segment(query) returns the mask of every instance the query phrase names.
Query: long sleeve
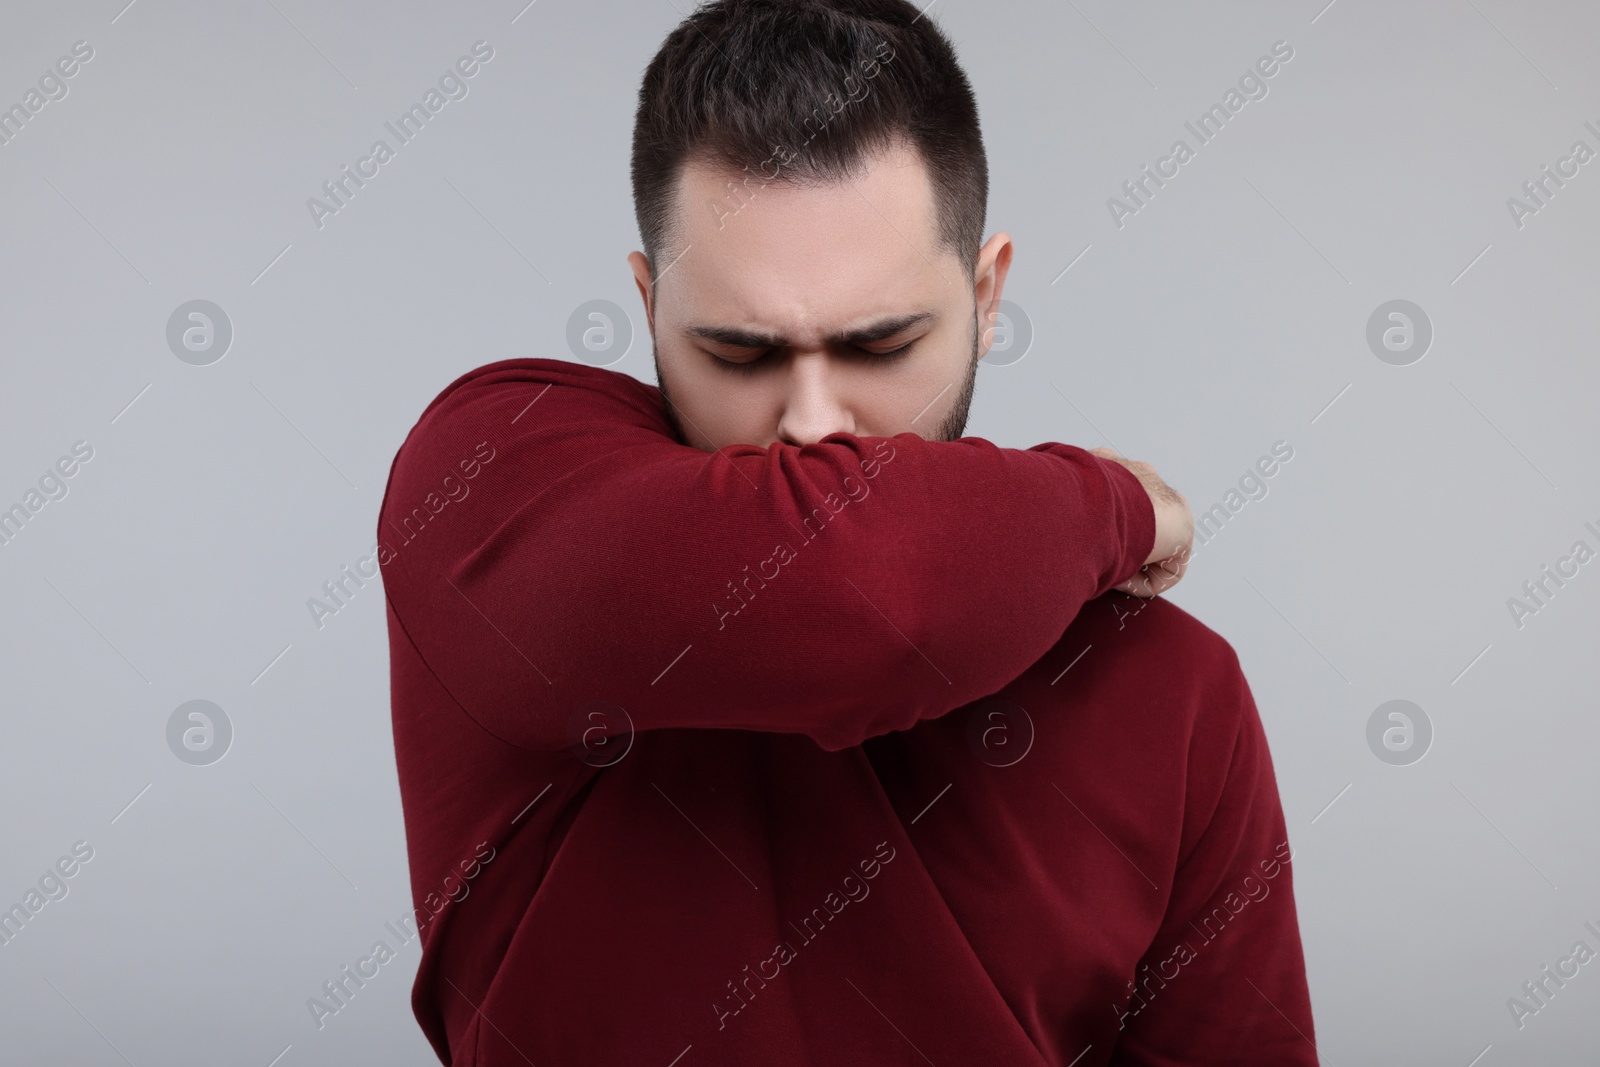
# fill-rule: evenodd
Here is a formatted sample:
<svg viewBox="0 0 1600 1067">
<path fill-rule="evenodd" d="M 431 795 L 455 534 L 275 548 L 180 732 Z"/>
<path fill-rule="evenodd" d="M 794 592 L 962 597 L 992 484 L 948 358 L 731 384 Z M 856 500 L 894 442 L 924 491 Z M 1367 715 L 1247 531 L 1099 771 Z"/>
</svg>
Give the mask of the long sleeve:
<svg viewBox="0 0 1600 1067">
<path fill-rule="evenodd" d="M 1267 740 L 1248 684 L 1230 647 L 1227 654 L 1232 682 L 1217 685 L 1219 713 L 1200 725 L 1190 759 L 1191 782 L 1183 836 L 1194 839 L 1176 870 L 1166 915 L 1119 1005 L 1121 1029 L 1110 1067 L 1164 1067 L 1193 1063 L 1254 1067 L 1315 1067 L 1319 1062 L 1293 889 L 1292 856 Z M 1220 790 L 1209 784 L 1220 776 Z"/>
<path fill-rule="evenodd" d="M 1136 573 L 1155 541 L 1154 514 L 1144 489 L 1126 468 L 1068 444 L 1005 449 L 978 438 L 931 443 L 910 432 L 875 438 L 836 433 L 810 445 L 730 445 L 710 454 L 675 440 L 657 390 L 620 373 L 554 360 L 514 359 L 489 364 L 457 379 L 428 406 L 394 459 L 379 516 L 379 561 L 393 618 L 441 686 L 486 732 L 536 752 L 575 746 L 598 721 L 610 733 L 688 727 L 803 733 L 831 752 L 948 712 L 1000 689 L 1051 647 L 1084 603 Z"/>
</svg>

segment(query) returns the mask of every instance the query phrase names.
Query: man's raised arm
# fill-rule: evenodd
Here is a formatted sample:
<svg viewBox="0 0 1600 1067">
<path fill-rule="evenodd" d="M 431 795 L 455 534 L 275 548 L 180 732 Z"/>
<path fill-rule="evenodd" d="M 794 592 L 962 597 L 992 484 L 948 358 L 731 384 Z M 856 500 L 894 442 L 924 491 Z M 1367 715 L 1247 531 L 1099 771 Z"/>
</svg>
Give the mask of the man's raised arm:
<svg viewBox="0 0 1600 1067">
<path fill-rule="evenodd" d="M 380 562 L 392 616 L 446 690 L 482 727 L 512 744 L 547 752 L 574 744 L 597 708 L 615 731 L 620 707 L 634 730 L 692 727 L 803 733 L 833 751 L 950 711 L 999 690 L 1052 647 L 1083 604 L 1133 576 L 1150 556 L 1157 535 L 1152 501 L 1137 476 L 1121 464 L 1062 443 L 1007 450 L 978 438 L 932 443 L 909 432 L 886 438 L 836 433 L 810 445 L 732 445 L 710 454 L 675 440 L 655 389 L 616 372 L 553 360 L 496 362 L 460 377 L 427 407 L 393 462 L 379 520 Z"/>
</svg>

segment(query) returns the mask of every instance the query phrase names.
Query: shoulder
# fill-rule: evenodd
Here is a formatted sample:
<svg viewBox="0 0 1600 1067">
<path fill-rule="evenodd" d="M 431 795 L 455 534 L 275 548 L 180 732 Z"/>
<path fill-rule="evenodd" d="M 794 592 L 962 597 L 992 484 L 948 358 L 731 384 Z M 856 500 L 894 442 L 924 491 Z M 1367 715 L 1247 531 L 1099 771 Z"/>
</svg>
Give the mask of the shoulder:
<svg viewBox="0 0 1600 1067">
<path fill-rule="evenodd" d="M 1253 774 L 1266 753 L 1259 716 L 1235 649 L 1224 636 L 1167 598 L 1141 599 L 1113 591 L 1087 602 L 1055 647 L 1029 673 L 1036 688 L 1071 706 L 1085 738 L 1093 735 L 1096 746 L 1137 771 L 1136 779 L 1165 778 L 1187 792 L 1186 810 L 1213 806 L 1230 774 Z"/>
<path fill-rule="evenodd" d="M 639 431 L 670 432 L 659 389 L 626 374 L 604 368 L 546 358 L 518 358 L 490 362 L 459 375 L 431 399 L 402 440 L 392 461 L 387 490 L 437 481 L 440 470 L 457 465 L 459 458 L 478 452 L 498 450 L 527 455 L 529 449 L 544 449 L 553 439 L 571 437 L 570 427 L 582 427 L 589 436 L 606 439 L 618 432 L 629 439 Z"/>
<path fill-rule="evenodd" d="M 1174 694 L 1194 689 L 1244 681 L 1238 654 L 1226 638 L 1192 614 L 1165 597 L 1141 599 L 1114 590 L 1086 603 L 1062 637 L 1068 648 L 1092 644 L 1131 670 L 1143 665 L 1142 672 L 1153 685 L 1164 687 Z"/>
<path fill-rule="evenodd" d="M 659 414 L 663 403 L 658 389 L 627 374 L 601 367 L 548 358 L 512 358 L 487 363 L 457 376 L 430 401 L 417 421 L 417 428 L 468 410 L 477 413 L 488 407 L 498 415 L 510 408 L 512 419 L 519 419 L 528 404 L 544 402 L 547 391 L 553 407 L 582 403 L 586 399 L 603 403 L 631 405 L 643 413 Z"/>
<path fill-rule="evenodd" d="M 1181 860 L 1214 824 L 1241 824 L 1278 803 L 1271 758 L 1262 722 L 1236 651 L 1223 635 L 1165 597 L 1142 600 L 1114 591 L 1088 602 L 1049 654 L 1029 671 L 1019 692 L 1035 697 L 1042 707 L 1058 707 L 1070 725 L 1070 748 L 1094 753 L 1082 774 L 1120 782 L 1119 803 L 1148 812 L 1158 833 L 1176 832 L 1173 857 Z"/>
</svg>

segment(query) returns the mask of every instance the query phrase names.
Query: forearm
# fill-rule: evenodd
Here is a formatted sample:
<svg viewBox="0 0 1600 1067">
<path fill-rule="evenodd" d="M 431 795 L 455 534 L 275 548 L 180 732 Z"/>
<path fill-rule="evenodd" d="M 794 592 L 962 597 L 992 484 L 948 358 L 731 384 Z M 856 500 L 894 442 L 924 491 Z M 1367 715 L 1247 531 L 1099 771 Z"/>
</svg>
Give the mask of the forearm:
<svg viewBox="0 0 1600 1067">
<path fill-rule="evenodd" d="M 695 727 L 801 732 L 832 750 L 946 712 L 1002 687 L 1052 645 L 1082 604 L 1138 570 L 1155 535 L 1150 503 L 1129 471 L 1068 445 L 1005 450 L 979 439 L 933 443 L 909 433 L 886 439 L 837 434 L 811 446 L 730 446 L 713 455 L 677 443 L 644 392 L 636 396 L 590 369 L 548 360 L 520 364 L 431 406 L 392 470 L 384 509 L 401 509 L 439 458 L 491 439 L 498 455 L 474 485 L 475 504 L 384 567 L 391 600 L 424 658 L 469 713 L 512 743 L 545 750 L 568 744 L 571 718 L 596 701 L 622 708 L 636 729 Z"/>
</svg>

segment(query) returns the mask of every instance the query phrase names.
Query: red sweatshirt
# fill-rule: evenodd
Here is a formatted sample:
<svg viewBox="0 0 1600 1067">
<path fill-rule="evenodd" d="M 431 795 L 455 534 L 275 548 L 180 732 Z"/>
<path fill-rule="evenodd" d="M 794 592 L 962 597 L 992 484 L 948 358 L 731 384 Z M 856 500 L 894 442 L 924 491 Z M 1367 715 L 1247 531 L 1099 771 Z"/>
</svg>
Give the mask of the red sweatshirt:
<svg viewBox="0 0 1600 1067">
<path fill-rule="evenodd" d="M 621 373 L 546 359 L 509 359 L 461 375 L 427 407 L 393 462 L 378 524 L 379 559 L 388 601 L 394 738 L 423 956 L 413 991 L 414 1014 L 443 1062 L 457 1067 L 650 1065 L 1131 1065 L 1316 1063 L 1284 822 L 1262 725 L 1232 647 L 1180 607 L 1110 591 L 1139 568 L 1154 541 L 1154 513 L 1138 480 L 1122 466 L 1065 443 L 1006 450 L 976 437 L 947 442 L 834 434 L 813 445 L 728 446 L 711 455 L 674 439 L 658 390 Z"/>
</svg>

